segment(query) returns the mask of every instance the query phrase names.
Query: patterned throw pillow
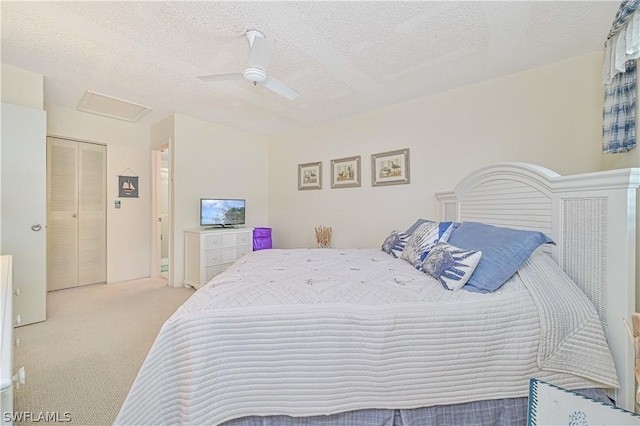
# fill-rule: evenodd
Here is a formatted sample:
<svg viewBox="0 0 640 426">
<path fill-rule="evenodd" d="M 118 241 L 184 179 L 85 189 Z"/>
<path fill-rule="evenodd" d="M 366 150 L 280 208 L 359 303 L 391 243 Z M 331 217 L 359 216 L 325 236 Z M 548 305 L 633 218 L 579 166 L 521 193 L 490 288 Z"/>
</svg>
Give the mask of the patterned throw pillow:
<svg viewBox="0 0 640 426">
<path fill-rule="evenodd" d="M 482 251 L 469 250 L 458 248 L 447 243 L 441 242 L 435 246 L 421 264 L 420 269 L 439 280 L 442 285 L 448 290 L 460 290 L 467 282 L 476 268 L 482 255 Z"/>
<path fill-rule="evenodd" d="M 410 235 L 421 225 L 428 222 L 434 222 L 426 219 L 419 218 L 404 232 L 409 235 Z"/>
<path fill-rule="evenodd" d="M 382 251 L 386 252 L 396 258 L 400 256 L 404 249 L 409 236 L 408 234 L 404 233 L 394 230 L 385 240 L 382 245 Z"/>
<path fill-rule="evenodd" d="M 446 242 L 451 232 L 453 222 L 433 222 L 429 221 L 420 225 L 410 236 L 402 253 L 401 257 L 418 269 L 420 263 L 428 254 L 431 249 L 439 242 Z"/>
</svg>

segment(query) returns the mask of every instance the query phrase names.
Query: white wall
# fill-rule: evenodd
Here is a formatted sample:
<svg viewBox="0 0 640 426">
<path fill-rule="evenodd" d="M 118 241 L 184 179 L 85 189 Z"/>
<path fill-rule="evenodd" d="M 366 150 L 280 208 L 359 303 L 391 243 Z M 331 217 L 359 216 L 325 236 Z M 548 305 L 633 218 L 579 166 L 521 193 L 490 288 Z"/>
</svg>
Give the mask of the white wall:
<svg viewBox="0 0 640 426">
<path fill-rule="evenodd" d="M 377 247 L 392 229 L 405 229 L 418 217 L 437 218 L 435 192 L 449 189 L 470 171 L 496 162 L 515 161 L 538 163 L 562 174 L 568 174 L 600 170 L 601 164 L 601 114 L 603 91 L 601 83 L 602 52 L 595 52 L 536 69 L 419 99 L 342 121 L 334 122 L 271 139 L 269 153 L 269 215 L 275 247 L 312 247 L 316 245 L 313 227 L 322 225 L 334 227 L 332 247 Z M 402 148 L 411 148 L 411 184 L 371 188 L 370 154 Z M 362 187 L 330 189 L 330 160 L 355 155 L 362 155 Z M 323 190 L 297 190 L 297 164 L 323 161 Z"/>
<path fill-rule="evenodd" d="M 265 137 L 175 114 L 175 138 L 173 142 L 174 202 L 174 216 L 175 254 L 170 270 L 173 285 L 182 285 L 184 278 L 184 230 L 199 227 L 199 199 L 203 197 L 244 198 L 247 202 L 246 212 L 247 226 L 266 226 L 268 222 L 268 176 L 267 169 L 268 143 Z"/>
<path fill-rule="evenodd" d="M 107 282 L 116 282 L 150 276 L 151 190 L 150 166 L 151 162 L 150 145 L 150 129 L 146 126 L 77 111 L 72 109 L 50 105 L 44 105 L 47 112 L 47 131 L 49 135 L 85 141 L 103 143 L 107 145 Z M 128 175 L 133 173 L 139 177 L 139 199 L 121 199 L 121 209 L 114 209 L 114 203 L 118 199 L 118 175 Z"/>
</svg>

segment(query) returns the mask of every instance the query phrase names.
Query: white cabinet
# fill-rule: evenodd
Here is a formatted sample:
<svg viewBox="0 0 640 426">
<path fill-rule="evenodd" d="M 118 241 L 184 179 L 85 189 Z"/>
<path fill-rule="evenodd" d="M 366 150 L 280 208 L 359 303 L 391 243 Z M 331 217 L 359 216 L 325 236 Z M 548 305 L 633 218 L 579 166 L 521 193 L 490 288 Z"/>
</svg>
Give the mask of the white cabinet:
<svg viewBox="0 0 640 426">
<path fill-rule="evenodd" d="M 8 255 L 0 256 L 0 332 L 1 336 L 0 341 L 0 413 L 2 417 L 0 420 L 0 425 L 4 426 L 13 424 L 11 415 L 13 411 L 13 381 L 17 382 L 17 385 L 24 384 L 24 368 L 20 368 L 14 376 L 13 364 L 14 344 L 13 329 L 15 324 L 12 300 L 13 287 L 12 286 L 12 256 Z"/>
<path fill-rule="evenodd" d="M 233 228 L 229 229 L 221 228 L 206 230 L 197 229 L 185 231 L 185 276 L 184 283 L 195 288 L 200 288 L 218 274 L 222 272 L 239 258 L 252 251 L 253 243 L 253 228 Z"/>
<path fill-rule="evenodd" d="M 0 306 L 0 331 L 1 335 L 0 344 L 0 413 L 2 417 L 0 424 L 11 424 L 5 417 L 3 413 L 7 412 L 11 413 L 13 409 L 13 381 L 12 377 L 13 371 L 13 329 L 12 306 L 12 283 L 11 256 L 0 256 L 0 300 L 2 303 Z"/>
</svg>

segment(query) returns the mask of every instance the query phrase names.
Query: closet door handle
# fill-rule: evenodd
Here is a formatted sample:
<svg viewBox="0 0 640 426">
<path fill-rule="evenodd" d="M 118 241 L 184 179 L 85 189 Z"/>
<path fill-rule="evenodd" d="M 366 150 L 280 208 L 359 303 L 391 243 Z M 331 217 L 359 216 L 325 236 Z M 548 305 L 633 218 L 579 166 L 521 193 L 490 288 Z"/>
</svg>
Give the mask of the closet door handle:
<svg viewBox="0 0 640 426">
<path fill-rule="evenodd" d="M 73 213 L 75 214 L 72 214 L 72 217 L 75 218 L 77 217 L 77 214 Z"/>
<path fill-rule="evenodd" d="M 40 224 L 36 224 L 31 226 L 31 229 L 36 232 L 40 231 L 42 228 Z"/>
</svg>

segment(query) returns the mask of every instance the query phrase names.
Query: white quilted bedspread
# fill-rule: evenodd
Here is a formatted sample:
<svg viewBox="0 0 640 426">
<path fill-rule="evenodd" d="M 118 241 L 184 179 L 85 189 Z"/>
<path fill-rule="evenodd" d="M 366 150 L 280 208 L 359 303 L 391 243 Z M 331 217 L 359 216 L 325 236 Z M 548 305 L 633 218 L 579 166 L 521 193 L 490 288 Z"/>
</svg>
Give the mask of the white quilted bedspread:
<svg viewBox="0 0 640 426">
<path fill-rule="evenodd" d="M 555 358 L 546 338 L 540 339 L 541 318 L 545 329 L 554 329 L 554 315 L 541 315 L 536 306 L 546 309 L 537 296 L 535 303 L 518 273 L 495 294 L 447 291 L 435 280 L 403 261 L 376 250 L 314 250 L 265 250 L 248 254 L 197 292 L 163 325 L 117 418 L 115 424 L 215 424 L 240 416 L 284 414 L 299 416 L 319 415 L 365 408 L 408 408 L 482 400 L 527 396 L 529 379 L 533 377 L 567 388 L 583 388 L 601 385 L 616 386 L 617 381 L 602 333 L 596 330 L 588 339 L 600 360 L 593 366 L 582 358 L 576 367 L 570 366 L 572 353 L 563 353 L 561 369 L 554 363 L 552 372 L 540 368 L 539 351 L 544 346 L 546 358 Z M 574 330 L 580 329 L 584 323 L 566 307 L 572 303 L 558 300 Z"/>
</svg>

